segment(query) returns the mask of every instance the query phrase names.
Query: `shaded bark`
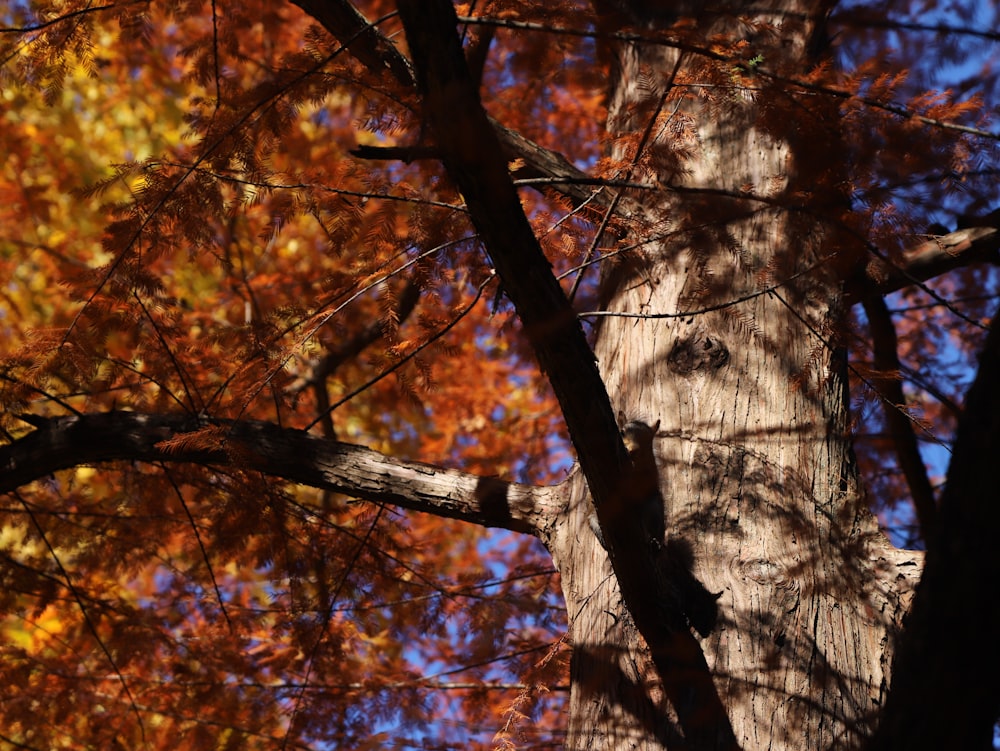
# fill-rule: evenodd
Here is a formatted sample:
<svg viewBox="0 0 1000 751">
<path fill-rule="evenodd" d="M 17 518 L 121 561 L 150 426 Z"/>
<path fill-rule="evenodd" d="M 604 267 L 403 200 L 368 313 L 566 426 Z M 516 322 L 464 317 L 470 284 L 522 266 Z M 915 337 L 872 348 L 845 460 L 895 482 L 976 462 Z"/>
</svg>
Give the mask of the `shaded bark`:
<svg viewBox="0 0 1000 751">
<path fill-rule="evenodd" d="M 940 749 L 993 749 L 994 724 L 1000 713 L 1000 643 L 997 639 L 1000 610 L 995 584 L 1000 580 L 1000 558 L 996 551 L 996 531 L 1000 526 L 1000 511 L 995 470 L 1000 451 L 1000 317 L 996 315 L 979 362 L 979 370 L 960 419 L 946 486 L 942 494 L 937 526 L 932 533 L 925 567 L 894 667 L 894 687 L 889 696 L 879 729 L 869 748 L 873 751 Z"/>
</svg>

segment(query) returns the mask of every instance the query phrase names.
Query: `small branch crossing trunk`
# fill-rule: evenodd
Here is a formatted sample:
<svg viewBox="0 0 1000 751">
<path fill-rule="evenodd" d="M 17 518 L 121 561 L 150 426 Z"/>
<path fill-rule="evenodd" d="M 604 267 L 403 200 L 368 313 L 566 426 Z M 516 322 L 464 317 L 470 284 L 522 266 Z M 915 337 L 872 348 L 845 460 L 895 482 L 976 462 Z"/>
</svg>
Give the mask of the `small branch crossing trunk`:
<svg viewBox="0 0 1000 751">
<path fill-rule="evenodd" d="M 843 311 L 840 291 L 851 248 L 833 221 L 840 210 L 830 163 L 836 159 L 835 112 L 801 110 L 802 123 L 789 127 L 797 102 L 751 77 L 753 69 L 734 67 L 729 84 L 707 75 L 705 58 L 665 46 L 621 44 L 612 66 L 609 130 L 619 138 L 612 156 L 635 167 L 629 178 L 662 184 L 665 190 L 633 196 L 642 213 L 629 216 L 627 243 L 650 239 L 604 273 L 605 310 L 626 316 L 600 318 L 595 351 L 614 406 L 628 418 L 661 423 L 654 443 L 665 504 L 667 539 L 687 553 L 685 566 L 711 593 L 720 593 L 718 624 L 705 639 L 688 630 L 678 636 L 676 670 L 663 686 L 623 605 L 606 556 L 586 522 L 592 506 L 579 475 L 567 513 L 548 541 L 563 580 L 574 648 L 569 749 L 743 748 L 752 749 L 858 748 L 868 736 L 887 689 L 893 636 L 919 569 L 919 559 L 888 546 L 861 496 L 847 432 L 846 374 L 833 334 Z M 747 58 L 760 54 L 769 70 L 806 69 L 818 30 L 807 17 L 822 10 L 803 0 L 787 0 L 772 9 L 786 12 L 779 39 L 767 39 L 758 53 L 751 40 Z M 702 20 L 711 33 L 739 34 L 737 22 L 717 13 Z M 646 19 L 648 28 L 669 27 L 670 18 Z M 697 694 L 700 707 L 683 706 Z M 703 700 L 706 685 L 716 700 Z"/>
</svg>

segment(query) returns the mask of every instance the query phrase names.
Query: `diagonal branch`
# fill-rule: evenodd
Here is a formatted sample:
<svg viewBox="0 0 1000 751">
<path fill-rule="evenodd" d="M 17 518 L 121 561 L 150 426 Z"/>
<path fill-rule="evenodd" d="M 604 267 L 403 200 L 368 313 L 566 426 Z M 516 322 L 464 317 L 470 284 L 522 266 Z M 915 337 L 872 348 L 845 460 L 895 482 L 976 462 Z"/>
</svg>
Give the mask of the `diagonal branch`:
<svg viewBox="0 0 1000 751">
<path fill-rule="evenodd" d="M 877 278 L 863 281 L 856 279 L 848 282 L 847 293 L 856 301 L 874 287 L 880 294 L 887 294 L 941 275 L 949 271 L 978 263 L 1000 265 L 1000 229 L 989 226 L 973 226 L 931 239 L 905 252 L 901 261 L 893 264 L 882 262 L 875 271 Z"/>
<path fill-rule="evenodd" d="M 565 183 L 550 183 L 546 186 L 557 191 L 569 198 L 575 207 L 588 202 L 604 208 L 611 208 L 616 192 L 607 189 L 597 192 L 593 188 L 594 178 L 571 163 L 564 155 L 541 146 L 516 131 L 506 127 L 492 118 L 488 118 L 495 130 L 508 159 L 520 158 L 525 164 L 513 173 L 513 177 L 520 179 L 536 177 L 562 179 Z"/>
<path fill-rule="evenodd" d="M 347 0 L 291 0 L 316 20 L 363 64 L 375 73 L 388 71 L 400 85 L 411 89 L 415 84 L 410 61 Z M 563 155 L 543 147 L 515 131 L 490 118 L 508 160 L 521 159 L 525 164 L 515 173 L 518 178 L 535 178 L 540 177 L 564 179 L 566 183 L 557 183 L 547 186 L 565 195 L 577 206 L 588 200 L 606 208 L 611 205 L 612 196 L 609 191 L 603 191 L 595 197 L 593 189 L 588 187 L 592 177 L 576 167 Z M 438 150 L 425 145 L 384 147 L 361 145 L 351 152 L 360 159 L 400 159 L 406 162 L 418 159 L 441 158 Z"/>
<path fill-rule="evenodd" d="M 478 88 L 468 72 L 456 29 L 458 21 L 450 0 L 399 0 L 398 6 L 413 59 L 429 125 L 442 152 L 445 168 L 464 196 L 471 217 L 558 400 L 597 511 L 600 527 L 625 603 L 650 650 L 654 664 L 689 739 L 707 740 L 711 735 L 713 748 L 736 748 L 736 743 L 697 642 L 689 630 L 676 628 L 676 613 L 671 611 L 672 589 L 652 546 L 636 545 L 635 540 L 645 539 L 640 513 L 620 513 L 626 498 L 629 459 L 603 382 L 580 324 L 541 249 L 522 208 L 517 191 L 510 178 L 497 135 L 480 102 Z"/>
<path fill-rule="evenodd" d="M 606 208 L 613 208 L 616 193 L 607 189 L 608 181 L 595 178 L 572 164 L 564 155 L 541 146 L 518 132 L 505 126 L 492 117 L 488 119 L 495 130 L 507 160 L 518 159 L 523 163 L 512 172 L 512 177 L 527 184 L 531 180 L 541 181 L 535 184 L 541 191 L 541 186 L 558 192 L 570 199 L 574 207 L 587 203 Z M 356 158 L 374 160 L 398 160 L 407 163 L 418 160 L 442 159 L 442 150 L 424 145 L 402 146 L 378 146 L 361 144 L 349 151 Z M 595 185 L 602 186 L 605 190 L 593 190 Z"/>
<path fill-rule="evenodd" d="M 389 39 L 347 0 L 292 0 L 292 2 L 316 20 L 370 70 L 377 73 L 387 71 L 399 83 L 405 87 L 413 87 L 414 81 L 409 62 Z"/>
<path fill-rule="evenodd" d="M 872 338 L 875 374 L 868 381 L 877 391 L 882 401 L 887 428 L 901 469 L 908 484 L 923 539 L 928 541 L 934 538 L 937 513 L 934 491 L 927 474 L 910 417 L 906 411 L 906 402 L 902 387 L 896 330 L 884 299 L 881 295 L 870 295 L 863 302 Z"/>
<path fill-rule="evenodd" d="M 579 323 L 541 248 L 523 211 L 518 193 L 510 178 L 497 135 L 480 102 L 476 83 L 470 78 L 456 31 L 457 20 L 452 5 L 445 0 L 398 3 L 417 71 L 419 88 L 424 96 L 425 115 L 441 152 L 445 167 L 463 195 L 474 224 L 509 298 L 513 303 L 530 342 L 560 401 L 573 442 L 598 504 L 610 498 L 627 459 L 613 411 L 593 355 Z"/>
<path fill-rule="evenodd" d="M 336 438 L 332 420 L 327 380 L 343 363 L 359 354 L 389 331 L 389 320 L 381 316 L 350 338 L 336 346 L 329 347 L 327 352 L 309 364 L 308 373 L 294 385 L 291 391 L 296 392 L 306 387 L 312 387 L 317 401 L 317 412 L 323 427 L 323 434 L 328 438 Z M 398 300 L 393 315 L 396 325 L 403 323 L 413 311 L 420 297 L 421 285 L 418 276 L 413 276 L 406 283 Z"/>
<path fill-rule="evenodd" d="M 37 428 L 0 449 L 0 492 L 9 492 L 65 468 L 114 461 L 185 463 L 242 468 L 248 467 L 274 477 L 371 501 L 533 535 L 545 528 L 562 492 L 559 486 L 545 488 L 522 485 L 415 462 L 400 461 L 364 447 L 327 440 L 303 431 L 255 421 L 227 421 L 177 414 L 150 415 L 131 412 L 113 412 L 48 419 L 25 415 L 20 418 Z"/>
</svg>

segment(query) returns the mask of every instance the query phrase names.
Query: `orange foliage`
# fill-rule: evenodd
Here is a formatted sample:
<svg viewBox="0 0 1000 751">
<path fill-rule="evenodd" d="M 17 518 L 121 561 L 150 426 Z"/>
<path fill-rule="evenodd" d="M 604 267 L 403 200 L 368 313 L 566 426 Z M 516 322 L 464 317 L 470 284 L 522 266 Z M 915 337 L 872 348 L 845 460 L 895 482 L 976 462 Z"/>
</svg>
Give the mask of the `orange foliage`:
<svg viewBox="0 0 1000 751">
<path fill-rule="evenodd" d="M 19 413 L 47 416 L 118 409 L 272 421 L 408 458 L 539 485 L 559 480 L 571 462 L 556 407 L 476 239 L 462 200 L 433 159 L 370 161 L 350 155 L 355 145 L 427 147 L 417 96 L 386 71 L 373 72 L 293 5 L 258 2 L 95 5 L 73 2 L 13 4 L 3 11 L 0 203 L 0 428 L 10 441 L 29 432 Z M 557 745 L 567 669 L 558 581 L 538 541 L 266 480 L 253 472 L 251 458 L 235 469 L 159 464 L 69 469 L 7 495 L 2 508 L 2 743 L 24 748 L 134 748 L 155 749 Z M 752 86 L 773 106 L 765 122 L 776 129 L 819 95 L 837 103 L 844 127 L 852 230 L 893 258 L 914 241 L 914 228 L 976 168 L 975 136 L 927 125 L 971 121 L 978 109 L 935 90 L 908 94 L 904 72 L 880 73 L 881 58 L 848 72 L 750 70 L 757 47 L 743 39 L 702 39 L 683 19 L 660 38 L 705 52 L 701 81 L 682 80 L 687 92 L 730 106 L 723 87 Z M 610 180 L 644 180 L 643 159 L 683 166 L 687 152 L 646 153 L 623 165 L 604 157 L 604 75 L 593 35 L 569 33 L 594 28 L 583 6 L 498 0 L 459 12 L 493 19 L 494 36 L 482 79 L 485 107 L 503 124 Z M 593 216 L 545 188 L 520 195 L 554 269 L 563 275 L 587 259 L 591 244 L 609 254 L 664 229 L 654 225 L 595 237 Z M 935 345 L 967 353 L 976 340 L 917 308 L 996 281 L 967 270 L 936 291 L 900 296 L 902 353 L 914 370 Z M 916 396 L 917 415 L 929 423 L 951 425 L 946 398 L 931 399 L 940 383 Z M 405 51 L 400 24 L 388 3 L 368 2 L 363 12 Z M 224 446 L 224 429 L 171 437 L 164 449 Z M 911 213 L 900 213 L 900 185 L 928 180 Z M 758 23 L 759 44 L 780 44 L 780 30 Z M 886 500 L 906 493 L 894 480 L 883 484 Z M 874 106 L 902 100 L 911 116 Z M 983 303 L 971 300 L 965 316 L 979 322 Z M 869 467 L 885 456 L 862 443 Z M 593 283 L 583 283 L 579 302 L 594 299 Z M 639 131 L 622 134 L 639 154 Z"/>
</svg>

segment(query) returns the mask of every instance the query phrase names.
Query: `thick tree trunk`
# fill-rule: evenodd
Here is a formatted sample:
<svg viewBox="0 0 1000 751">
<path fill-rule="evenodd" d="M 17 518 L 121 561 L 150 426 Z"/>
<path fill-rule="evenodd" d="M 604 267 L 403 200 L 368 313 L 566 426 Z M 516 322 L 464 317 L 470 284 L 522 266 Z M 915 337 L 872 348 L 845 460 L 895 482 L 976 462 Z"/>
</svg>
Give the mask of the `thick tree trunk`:
<svg viewBox="0 0 1000 751">
<path fill-rule="evenodd" d="M 609 113 L 612 133 L 639 132 L 656 116 L 647 150 L 667 156 L 640 163 L 645 173 L 630 176 L 670 186 L 660 194 L 638 196 L 646 215 L 630 217 L 640 239 L 661 235 L 604 278 L 608 312 L 599 330 L 595 351 L 613 403 L 626 417 L 661 423 L 656 443 L 669 539 L 692 552 L 692 571 L 710 591 L 721 593 L 719 623 L 699 644 L 704 660 L 686 633 L 678 637 L 677 686 L 660 684 L 621 600 L 605 554 L 585 523 L 591 506 L 582 480 L 576 484 L 568 516 L 549 542 L 562 574 L 575 653 L 568 748 L 856 748 L 868 737 L 887 688 L 891 641 L 919 570 L 918 557 L 891 549 L 861 497 L 846 428 L 845 371 L 828 337 L 841 314 L 842 251 L 834 228 L 776 207 L 816 181 L 825 165 L 780 132 L 763 103 L 737 88 L 708 96 L 669 100 L 655 116 L 668 85 L 693 80 L 692 68 L 704 62 L 666 47 L 623 45 L 617 54 Z M 791 20 L 783 27 L 781 45 L 769 45 L 763 57 L 772 65 L 805 60 L 813 29 Z M 684 685 L 699 694 L 700 711 L 686 711 Z M 780 9 L 805 14 L 816 10 L 791 0 Z M 707 703 L 703 691 L 710 672 L 716 695 Z M 612 155 L 629 163 L 634 155 L 622 146 Z M 836 147 L 832 137 L 813 146 L 825 151 Z M 732 33 L 717 16 L 704 21 Z M 681 148 L 689 150 L 688 159 L 671 161 Z M 767 295 L 754 293 L 784 281 Z"/>
</svg>

